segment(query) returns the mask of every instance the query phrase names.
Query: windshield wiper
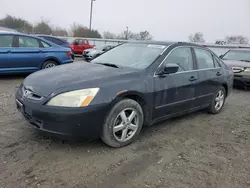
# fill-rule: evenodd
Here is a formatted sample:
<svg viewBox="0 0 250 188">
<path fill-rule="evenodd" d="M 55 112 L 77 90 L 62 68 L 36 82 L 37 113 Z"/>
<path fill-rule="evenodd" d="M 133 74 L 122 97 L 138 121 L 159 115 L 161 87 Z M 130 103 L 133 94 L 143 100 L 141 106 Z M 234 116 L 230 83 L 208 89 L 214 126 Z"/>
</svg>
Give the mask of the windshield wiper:
<svg viewBox="0 0 250 188">
<path fill-rule="evenodd" d="M 99 64 L 112 67 L 117 68 L 122 68 L 118 66 L 118 65 L 110 63 L 97 63 L 95 64 Z"/>
</svg>

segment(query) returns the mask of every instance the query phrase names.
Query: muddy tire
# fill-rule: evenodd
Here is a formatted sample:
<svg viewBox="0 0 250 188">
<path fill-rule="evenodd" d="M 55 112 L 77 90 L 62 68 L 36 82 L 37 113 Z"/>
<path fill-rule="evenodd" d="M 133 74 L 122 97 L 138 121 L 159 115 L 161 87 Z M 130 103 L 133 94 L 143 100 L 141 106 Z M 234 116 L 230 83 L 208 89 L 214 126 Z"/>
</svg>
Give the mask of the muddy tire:
<svg viewBox="0 0 250 188">
<path fill-rule="evenodd" d="M 141 106 L 136 101 L 129 99 L 123 99 L 114 105 L 107 116 L 104 124 L 101 137 L 104 142 L 108 145 L 112 147 L 118 148 L 121 147 L 128 145 L 134 141 L 135 140 L 136 140 L 142 128 L 144 116 L 143 118 L 143 112 Z"/>
</svg>

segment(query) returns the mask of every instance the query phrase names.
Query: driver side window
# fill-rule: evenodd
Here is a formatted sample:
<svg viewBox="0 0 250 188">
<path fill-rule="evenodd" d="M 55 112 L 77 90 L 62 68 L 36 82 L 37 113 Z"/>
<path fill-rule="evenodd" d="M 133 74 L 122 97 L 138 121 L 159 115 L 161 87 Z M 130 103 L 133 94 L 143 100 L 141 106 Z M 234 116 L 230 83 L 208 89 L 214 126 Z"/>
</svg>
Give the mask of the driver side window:
<svg viewBox="0 0 250 188">
<path fill-rule="evenodd" d="M 167 63 L 173 64 L 177 64 L 179 67 L 178 72 L 181 72 L 193 70 L 193 59 L 192 55 L 191 48 L 187 47 L 179 47 L 171 52 L 168 56 L 164 63 L 165 64 L 169 64 Z"/>
</svg>

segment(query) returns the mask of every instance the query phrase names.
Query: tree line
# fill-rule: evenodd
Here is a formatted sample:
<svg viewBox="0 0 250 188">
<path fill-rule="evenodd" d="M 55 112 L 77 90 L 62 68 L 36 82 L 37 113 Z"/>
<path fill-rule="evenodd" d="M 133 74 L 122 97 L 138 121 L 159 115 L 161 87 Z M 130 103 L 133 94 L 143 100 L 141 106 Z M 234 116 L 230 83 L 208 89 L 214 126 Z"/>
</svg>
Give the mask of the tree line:
<svg viewBox="0 0 250 188">
<path fill-rule="evenodd" d="M 226 39 L 222 40 L 219 40 L 215 41 L 215 44 L 223 45 L 228 44 L 247 44 L 249 43 L 249 39 L 247 37 L 240 35 L 236 35 L 234 36 L 228 36 L 224 38 Z M 198 33 L 194 33 L 194 34 L 189 36 L 189 41 L 192 42 L 201 43 L 205 43 L 205 40 L 202 32 L 196 32 Z"/>
<path fill-rule="evenodd" d="M 31 34 L 42 34 L 58 36 L 67 36 L 78 37 L 97 38 L 112 39 L 135 40 L 151 40 L 154 38 L 147 30 L 136 33 L 128 30 L 123 31 L 118 34 L 112 32 L 106 31 L 101 34 L 98 30 L 89 30 L 89 28 L 83 25 L 74 22 L 68 30 L 64 28 L 60 27 L 53 27 L 48 20 L 41 20 L 35 24 L 33 24 L 26 20 L 21 18 L 15 17 L 7 14 L 4 18 L 0 19 L 0 26 L 9 28 L 14 29 L 20 32 Z M 223 40 L 219 40 L 215 41 L 215 44 L 221 44 L 219 45 L 228 44 L 248 44 L 249 42 L 248 38 L 244 36 L 240 35 L 234 36 L 228 36 Z M 202 32 L 196 32 L 188 37 L 190 42 L 202 43 L 206 43 L 204 36 Z"/>
<path fill-rule="evenodd" d="M 152 40 L 153 38 L 151 34 L 147 31 L 142 31 L 138 33 L 133 32 L 128 30 L 124 31 L 119 34 L 112 33 L 107 31 L 102 34 L 97 30 L 89 30 L 89 28 L 83 25 L 74 22 L 68 30 L 64 28 L 60 27 L 53 27 L 48 20 L 43 19 L 36 23 L 37 24 L 32 24 L 32 23 L 24 19 L 16 17 L 10 15 L 6 15 L 4 18 L 0 19 L 0 26 L 5 27 L 29 34 L 41 34 L 59 36 L 85 37 L 90 38 L 103 38 L 108 39 L 141 40 Z"/>
</svg>

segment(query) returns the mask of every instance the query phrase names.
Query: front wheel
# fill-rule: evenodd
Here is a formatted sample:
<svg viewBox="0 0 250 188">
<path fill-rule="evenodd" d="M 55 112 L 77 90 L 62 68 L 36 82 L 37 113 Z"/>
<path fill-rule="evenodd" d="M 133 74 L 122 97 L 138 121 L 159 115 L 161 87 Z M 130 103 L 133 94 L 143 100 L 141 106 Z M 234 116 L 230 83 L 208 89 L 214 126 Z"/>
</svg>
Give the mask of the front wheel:
<svg viewBox="0 0 250 188">
<path fill-rule="evenodd" d="M 208 112 L 212 114 L 218 114 L 222 109 L 224 105 L 226 97 L 226 93 L 225 88 L 221 86 L 214 95 L 211 103 L 208 109 Z"/>
<path fill-rule="evenodd" d="M 133 142 L 138 136 L 141 130 L 143 123 L 143 112 L 141 107 L 136 101 L 129 99 L 123 99 L 113 106 L 113 107 L 109 113 L 104 124 L 102 133 L 101 137 L 104 142 L 109 146 L 117 148 L 125 146 Z"/>
</svg>

